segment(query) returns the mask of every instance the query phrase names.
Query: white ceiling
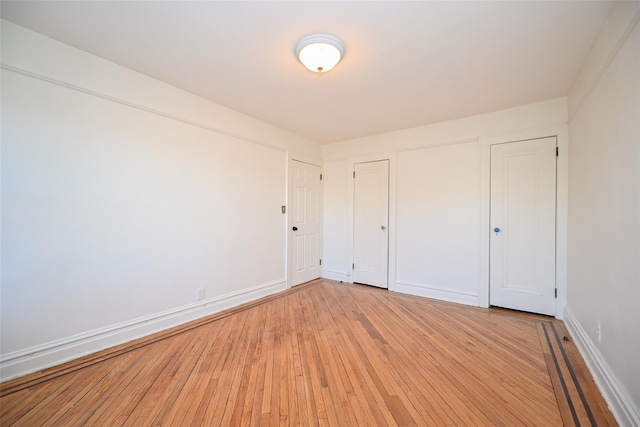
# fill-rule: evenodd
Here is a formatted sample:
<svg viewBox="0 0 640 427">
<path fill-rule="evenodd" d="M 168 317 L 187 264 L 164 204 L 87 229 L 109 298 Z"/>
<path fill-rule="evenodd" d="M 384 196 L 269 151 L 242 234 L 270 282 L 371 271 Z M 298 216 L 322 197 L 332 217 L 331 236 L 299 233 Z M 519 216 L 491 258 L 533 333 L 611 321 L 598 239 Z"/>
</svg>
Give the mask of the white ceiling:
<svg viewBox="0 0 640 427">
<path fill-rule="evenodd" d="M 479 114 L 566 95 L 614 3 L 606 1 L 478 1 L 464 2 L 442 1 L 317 1 L 256 1 L 184 1 L 166 2 L 144 1 L 43 1 L 2 1 L 1 16 L 10 21 L 300 135 L 323 144 Z M 321 76 L 306 70 L 293 55 L 296 40 L 312 32 L 328 32 L 341 38 L 346 46 L 346 56 L 335 69 Z"/>
</svg>

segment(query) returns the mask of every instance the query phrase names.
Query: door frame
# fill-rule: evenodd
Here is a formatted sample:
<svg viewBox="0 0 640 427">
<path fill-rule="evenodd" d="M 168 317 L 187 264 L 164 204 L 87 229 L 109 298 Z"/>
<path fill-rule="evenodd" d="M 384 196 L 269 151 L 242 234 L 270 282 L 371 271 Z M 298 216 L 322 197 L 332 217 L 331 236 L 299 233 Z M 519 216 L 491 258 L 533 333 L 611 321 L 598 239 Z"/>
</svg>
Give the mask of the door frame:
<svg viewBox="0 0 640 427">
<path fill-rule="evenodd" d="M 482 307 L 489 307 L 490 295 L 489 278 L 490 244 L 490 163 L 492 145 L 551 137 L 556 137 L 559 154 L 556 165 L 556 271 L 555 275 L 557 291 L 555 317 L 563 320 L 567 296 L 566 272 L 567 268 L 567 239 L 568 173 L 569 156 L 568 143 L 568 125 L 563 125 L 511 133 L 496 136 L 480 138 L 480 177 L 479 181 L 480 195 L 480 234 L 479 238 L 480 246 L 480 275 L 478 305 Z"/>
<path fill-rule="evenodd" d="M 385 252 L 387 256 L 385 260 L 386 265 L 385 268 L 384 287 L 379 284 L 368 283 L 365 283 L 362 279 L 365 274 L 361 272 L 360 277 L 361 281 L 357 282 L 358 283 L 367 284 L 371 286 L 379 287 L 387 290 L 389 286 L 389 215 L 390 204 L 389 199 L 389 184 L 390 164 L 389 160 L 380 160 L 378 161 L 354 163 L 354 170 L 360 166 L 360 172 L 356 171 L 356 175 L 353 177 L 354 189 L 354 213 L 355 215 L 356 199 L 358 195 L 356 187 L 358 180 L 358 173 L 363 173 L 362 168 L 366 165 L 375 165 L 376 168 L 381 165 L 385 165 L 387 182 L 385 183 L 386 189 L 386 224 L 383 224 L 383 235 L 386 237 Z M 353 254 L 354 260 L 356 254 L 355 249 L 356 231 L 357 225 L 354 214 L 354 230 L 353 237 L 354 249 Z M 353 279 L 355 283 L 355 267 L 352 268 Z M 379 237 L 380 230 L 376 227 L 377 232 Z"/>
<path fill-rule="evenodd" d="M 296 153 L 287 152 L 286 169 L 286 185 L 287 187 L 285 204 L 286 208 L 286 226 L 285 230 L 286 254 L 287 252 L 285 269 L 286 273 L 286 289 L 292 288 L 294 261 L 294 252 L 293 235 L 290 231 L 293 225 L 292 217 L 290 214 L 290 208 L 295 197 L 294 188 L 293 162 L 296 161 L 319 167 L 321 175 L 323 172 L 322 161 L 313 157 Z M 320 258 L 323 256 L 323 232 L 324 228 L 323 215 L 324 183 L 322 179 L 320 182 L 319 203 L 319 234 L 320 238 L 319 249 Z M 323 271 L 323 265 L 319 265 L 319 277 L 322 277 Z"/>
<path fill-rule="evenodd" d="M 389 207 L 388 244 L 388 278 L 387 282 L 388 286 L 387 291 L 396 291 L 396 181 L 396 152 L 388 152 L 390 153 L 375 154 L 364 156 L 348 158 L 348 176 L 352 177 L 356 164 L 388 160 L 389 164 Z M 354 230 L 355 180 L 350 178 L 348 184 L 348 219 L 347 230 L 349 237 L 347 250 L 348 258 L 347 263 L 348 279 L 348 283 L 354 283 L 353 278 L 354 246 Z"/>
</svg>

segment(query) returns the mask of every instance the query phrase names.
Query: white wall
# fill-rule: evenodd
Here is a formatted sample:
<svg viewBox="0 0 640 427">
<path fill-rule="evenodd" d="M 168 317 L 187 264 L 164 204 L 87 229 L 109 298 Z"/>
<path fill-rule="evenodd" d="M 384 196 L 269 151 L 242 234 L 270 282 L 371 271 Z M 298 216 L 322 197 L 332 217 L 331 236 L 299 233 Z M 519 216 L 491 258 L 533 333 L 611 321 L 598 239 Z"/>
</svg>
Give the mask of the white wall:
<svg viewBox="0 0 640 427">
<path fill-rule="evenodd" d="M 585 67 L 574 85 L 569 98 L 571 108 L 570 135 L 568 261 L 568 292 L 567 323 L 609 404 L 621 425 L 640 425 L 640 111 L 640 2 L 628 2 L 617 5 L 595 45 Z M 596 323 L 600 323 L 601 339 L 597 337 Z"/>
<path fill-rule="evenodd" d="M 2 236 L 0 378 L 8 379 L 285 288 L 286 224 L 279 207 L 286 202 L 286 165 L 288 157 L 324 158 L 324 275 L 333 278 L 349 278 L 352 201 L 350 174 L 355 161 L 391 158 L 393 175 L 392 204 L 397 230 L 391 230 L 391 288 L 416 282 L 426 295 L 482 305 L 485 257 L 482 236 L 471 237 L 482 221 L 486 189 L 483 141 L 545 135 L 567 123 L 567 99 L 563 98 L 478 116 L 328 145 L 322 149 L 309 141 L 19 27 L 2 20 Z M 638 1 L 617 4 L 568 98 L 571 138 L 568 291 L 567 324 L 619 421 L 628 425 L 640 425 L 640 371 L 637 359 L 640 349 L 640 110 Z M 205 287 L 205 300 L 195 303 L 195 287 Z M 594 332 L 595 321 L 601 322 L 602 338 L 598 342 Z M 445 241 L 453 235 L 455 248 Z M 420 265 L 422 253 L 430 259 Z M 432 220 L 444 225 L 435 230 Z"/>
<path fill-rule="evenodd" d="M 355 162 L 390 158 L 391 164 L 390 215 L 390 275 L 389 288 L 393 290 L 468 304 L 484 306 L 488 305 L 488 243 L 482 230 L 488 230 L 487 164 L 490 144 L 500 142 L 562 134 L 559 140 L 564 149 L 566 142 L 567 99 L 562 98 L 467 118 L 327 145 L 323 147 L 325 162 L 325 223 L 324 258 L 331 257 L 332 269 L 348 267 L 344 277 L 348 282 L 352 256 L 351 231 L 353 200 L 351 172 Z M 562 265 L 559 270 L 559 292 L 565 291 Z M 560 161 L 559 174 L 566 174 L 566 167 Z M 559 259 L 563 263 L 564 250 L 560 246 Z M 561 318 L 564 298 L 559 298 L 561 308 L 558 314 Z M 564 227 L 559 225 L 560 234 L 564 233 Z M 567 181 L 560 175 L 559 183 Z M 562 223 L 563 210 L 558 216 Z M 562 235 L 557 241 L 564 243 Z"/>
<path fill-rule="evenodd" d="M 286 288 L 286 217 L 279 208 L 287 202 L 287 159 L 298 154 L 317 159 L 321 157 L 319 146 L 309 141 L 4 21 L 2 21 L 2 186 L 1 357 L 1 378 L 7 379 L 153 332 Z M 196 302 L 195 289 L 203 287 L 206 299 Z"/>
<path fill-rule="evenodd" d="M 341 160 L 366 156 L 371 157 L 374 153 L 386 154 L 390 151 L 403 151 L 431 146 L 460 142 L 476 141 L 480 137 L 487 137 L 503 135 L 567 124 L 567 98 L 562 98 L 546 101 L 485 114 L 387 133 L 330 144 L 323 146 L 323 157 L 325 161 Z"/>
<path fill-rule="evenodd" d="M 344 182 L 348 182 L 349 170 L 347 161 L 337 161 L 333 162 L 327 162 L 323 165 L 324 217 L 323 244 L 323 277 L 335 280 L 348 281 L 351 273 L 349 266 L 347 249 L 350 237 L 348 225 L 344 220 L 349 214 L 349 192 Z"/>
<path fill-rule="evenodd" d="M 476 142 L 434 147 L 398 153 L 397 161 L 397 266 L 396 291 L 474 304 L 478 304 L 479 284 L 479 246 L 478 241 L 480 221 L 479 210 L 480 201 L 479 184 L 479 146 Z"/>
</svg>

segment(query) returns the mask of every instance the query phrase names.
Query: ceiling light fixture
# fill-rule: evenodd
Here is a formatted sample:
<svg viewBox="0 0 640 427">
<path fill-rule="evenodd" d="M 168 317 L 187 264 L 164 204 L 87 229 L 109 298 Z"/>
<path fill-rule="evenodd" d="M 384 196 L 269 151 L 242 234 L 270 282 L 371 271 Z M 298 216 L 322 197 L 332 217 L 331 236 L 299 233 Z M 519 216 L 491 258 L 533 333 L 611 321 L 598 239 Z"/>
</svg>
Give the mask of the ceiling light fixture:
<svg viewBox="0 0 640 427">
<path fill-rule="evenodd" d="M 297 57 L 304 66 L 313 72 L 322 73 L 329 71 L 340 61 L 344 54 L 344 44 L 337 37 L 327 34 L 316 33 L 303 37 L 296 45 L 295 52 Z"/>
</svg>

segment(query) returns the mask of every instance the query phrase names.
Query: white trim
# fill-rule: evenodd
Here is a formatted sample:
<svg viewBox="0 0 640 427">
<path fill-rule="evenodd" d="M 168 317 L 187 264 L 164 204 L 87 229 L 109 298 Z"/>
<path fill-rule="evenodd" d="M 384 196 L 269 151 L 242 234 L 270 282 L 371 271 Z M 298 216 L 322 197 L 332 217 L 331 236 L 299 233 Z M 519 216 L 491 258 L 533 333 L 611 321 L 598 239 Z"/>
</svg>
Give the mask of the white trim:
<svg viewBox="0 0 640 427">
<path fill-rule="evenodd" d="M 292 151 L 288 151 L 288 160 L 295 160 L 300 162 L 309 164 L 317 166 L 322 169 L 323 161 L 319 158 L 312 156 Z"/>
<path fill-rule="evenodd" d="M 197 302 L 150 315 L 123 322 L 21 350 L 5 354 L 0 357 L 0 375 L 1 381 L 9 380 L 72 360 L 155 333 L 231 308 L 286 289 L 286 282 L 283 278 L 250 288 L 207 299 Z"/>
<path fill-rule="evenodd" d="M 61 81 L 5 64 L 1 64 L 0 68 L 12 72 L 43 81 L 72 90 L 116 103 L 173 120 L 177 121 L 230 137 L 252 143 L 286 153 L 287 150 L 274 144 L 249 138 L 245 136 L 216 127 L 165 112 L 136 103 L 112 96 L 108 95 L 73 84 Z"/>
<path fill-rule="evenodd" d="M 640 20 L 640 1 L 618 1 L 614 7 L 584 63 L 569 92 L 568 115 L 570 123 L 582 107 L 623 46 L 634 31 Z"/>
<path fill-rule="evenodd" d="M 286 221 L 285 239 L 286 243 L 286 262 L 285 271 L 287 271 L 287 276 L 286 281 L 287 285 L 287 289 L 293 287 L 293 283 L 294 249 L 293 234 L 289 232 L 293 226 L 293 219 L 290 213 L 290 207 L 295 200 L 294 187 L 293 181 L 295 178 L 292 172 L 293 168 L 293 161 L 295 161 L 319 167 L 321 176 L 324 173 L 322 161 L 314 157 L 290 151 L 287 154 L 286 174 L 287 198 L 286 204 L 287 208 L 286 213 L 287 216 Z M 319 256 L 323 257 L 324 215 L 324 181 L 322 178 L 320 182 L 319 201 L 319 234 L 320 238 L 319 249 Z M 323 266 L 319 265 L 319 277 L 323 277 Z"/>
<path fill-rule="evenodd" d="M 617 378 L 602 355 L 594 344 L 569 307 L 565 307 L 565 324 L 573 339 L 589 370 L 593 376 L 594 380 L 618 423 L 622 426 L 640 426 L 640 410 L 636 405 L 629 393 Z"/>
<path fill-rule="evenodd" d="M 479 246 L 478 251 L 478 306 L 488 308 L 489 306 L 489 283 L 490 243 L 488 230 L 490 229 L 490 143 L 480 138 L 478 145 L 478 160 L 479 164 L 478 191 L 478 206 L 479 210 L 478 215 L 478 242 Z"/>
<path fill-rule="evenodd" d="M 418 151 L 433 148 L 443 147 L 464 144 L 473 143 L 477 143 L 479 138 L 474 136 L 473 138 L 459 139 L 449 139 L 433 143 L 427 144 L 423 144 L 415 146 L 404 148 L 398 149 L 396 153 L 402 153 L 414 151 Z"/>
<path fill-rule="evenodd" d="M 558 291 L 556 306 L 556 319 L 564 320 L 564 314 L 567 303 L 567 240 L 568 234 L 569 170 L 569 142 L 568 125 L 557 128 L 556 132 L 559 155 L 557 160 L 556 193 L 556 284 Z"/>
<path fill-rule="evenodd" d="M 556 218 L 556 286 L 558 291 L 555 316 L 558 319 L 563 319 L 567 298 L 566 272 L 567 266 L 567 229 L 568 207 L 568 166 L 569 162 L 568 137 L 568 126 L 564 124 L 550 127 L 533 129 L 490 137 L 481 137 L 479 149 L 480 155 L 480 174 L 479 178 L 480 192 L 480 277 L 478 299 L 480 307 L 489 307 L 489 240 L 487 231 L 490 227 L 489 209 L 490 203 L 490 145 L 550 137 L 556 137 L 559 154 L 557 161 L 556 189 L 557 193 Z"/>
<path fill-rule="evenodd" d="M 397 263 L 397 180 L 397 152 L 389 156 L 389 225 L 388 230 L 389 234 L 388 261 L 388 291 L 397 291 L 396 271 Z"/>
<path fill-rule="evenodd" d="M 350 280 L 350 275 L 344 272 L 338 272 L 326 270 L 322 270 L 322 278 L 344 282 L 349 282 Z"/>
<path fill-rule="evenodd" d="M 354 176 L 355 164 L 371 162 L 389 160 L 389 210 L 388 227 L 389 237 L 388 260 L 388 291 L 396 291 L 396 265 L 397 213 L 396 199 L 397 189 L 397 171 L 396 152 L 387 152 L 389 153 L 376 154 L 354 157 L 348 159 L 348 177 Z M 353 252 L 354 248 L 354 179 L 348 178 L 348 219 L 347 234 L 352 237 L 348 241 L 347 251 L 348 255 L 347 266 L 352 267 L 354 256 Z M 347 281 L 353 284 L 353 274 L 349 273 Z"/>
<path fill-rule="evenodd" d="M 405 282 L 397 280 L 396 283 L 396 292 L 404 293 L 424 297 L 446 301 L 473 306 L 478 306 L 478 296 L 471 293 L 451 290 L 428 285 L 411 282 Z"/>
</svg>

